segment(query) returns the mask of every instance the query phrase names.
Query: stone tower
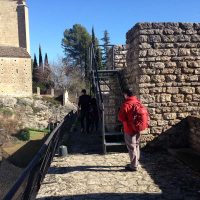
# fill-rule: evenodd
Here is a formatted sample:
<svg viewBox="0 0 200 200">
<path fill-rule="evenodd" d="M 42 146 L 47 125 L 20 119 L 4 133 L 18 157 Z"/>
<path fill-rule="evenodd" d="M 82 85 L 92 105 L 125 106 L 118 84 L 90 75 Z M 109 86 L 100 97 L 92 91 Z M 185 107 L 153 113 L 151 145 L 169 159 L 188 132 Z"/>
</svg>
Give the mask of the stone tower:
<svg viewBox="0 0 200 200">
<path fill-rule="evenodd" d="M 14 96 L 18 97 L 27 96 L 31 96 L 32 94 L 31 60 L 30 53 L 29 23 L 28 14 L 28 9 L 24 0 L 0 0 L 0 96 Z"/>
</svg>

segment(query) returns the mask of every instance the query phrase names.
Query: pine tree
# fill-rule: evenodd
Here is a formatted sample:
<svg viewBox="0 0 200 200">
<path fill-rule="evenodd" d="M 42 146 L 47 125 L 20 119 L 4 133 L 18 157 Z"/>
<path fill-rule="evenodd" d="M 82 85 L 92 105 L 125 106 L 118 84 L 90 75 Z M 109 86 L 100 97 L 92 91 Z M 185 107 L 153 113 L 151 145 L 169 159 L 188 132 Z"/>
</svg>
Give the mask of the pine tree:
<svg viewBox="0 0 200 200">
<path fill-rule="evenodd" d="M 105 30 L 104 33 L 104 37 L 101 39 L 103 42 L 104 49 L 103 50 L 104 54 L 103 52 L 104 55 L 102 59 L 104 67 L 105 67 L 108 59 L 109 48 L 110 49 L 108 45 L 110 44 L 110 39 L 109 34 L 107 30 Z"/>
<path fill-rule="evenodd" d="M 101 69 L 102 67 L 102 60 L 101 56 L 102 56 L 100 47 L 98 47 L 99 43 L 99 42 L 95 35 L 94 28 L 93 26 L 92 29 L 92 42 L 94 47 L 94 51 L 96 59 L 96 61 L 98 69 Z"/>
<path fill-rule="evenodd" d="M 62 40 L 62 47 L 64 48 L 65 56 L 64 60 L 68 60 L 70 58 L 74 65 L 79 65 L 82 71 L 84 70 L 85 64 L 85 53 L 88 49 L 92 41 L 92 37 L 91 36 L 88 32 L 86 28 L 79 24 L 74 24 L 73 27 L 64 31 L 64 36 Z"/>
</svg>

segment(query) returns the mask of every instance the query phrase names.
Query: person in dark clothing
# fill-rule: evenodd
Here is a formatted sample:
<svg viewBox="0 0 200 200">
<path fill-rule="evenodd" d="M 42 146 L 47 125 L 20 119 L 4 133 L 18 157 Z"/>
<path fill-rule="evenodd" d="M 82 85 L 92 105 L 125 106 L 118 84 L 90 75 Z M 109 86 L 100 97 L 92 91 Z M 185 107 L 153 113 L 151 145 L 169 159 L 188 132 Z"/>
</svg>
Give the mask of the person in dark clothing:
<svg viewBox="0 0 200 200">
<path fill-rule="evenodd" d="M 98 131 L 99 115 L 97 103 L 96 98 L 92 98 L 91 101 L 89 113 L 90 121 L 90 128 L 91 126 L 90 130 L 91 132 L 95 130 L 96 131 Z"/>
<path fill-rule="evenodd" d="M 81 132 L 85 132 L 85 130 L 88 134 L 89 132 L 89 124 L 90 126 L 89 117 L 89 111 L 91 98 L 89 94 L 88 96 L 86 93 L 86 90 L 84 89 L 82 90 L 82 94 L 79 98 L 78 104 L 78 108 L 80 112 L 81 128 Z M 86 122 L 86 131 L 85 128 L 85 120 Z"/>
</svg>

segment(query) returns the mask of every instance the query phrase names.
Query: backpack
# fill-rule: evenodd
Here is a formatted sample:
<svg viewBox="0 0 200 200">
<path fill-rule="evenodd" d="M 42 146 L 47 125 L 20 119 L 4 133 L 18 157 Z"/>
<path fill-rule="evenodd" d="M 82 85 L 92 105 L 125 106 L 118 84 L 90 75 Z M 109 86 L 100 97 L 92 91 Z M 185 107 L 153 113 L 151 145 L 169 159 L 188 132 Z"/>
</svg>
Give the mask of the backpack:
<svg viewBox="0 0 200 200">
<path fill-rule="evenodd" d="M 149 114 L 147 108 L 143 105 L 142 104 L 140 101 L 138 101 L 134 103 L 132 109 L 133 107 L 132 113 L 133 111 L 133 123 L 136 130 L 137 131 L 139 132 L 144 130 L 149 127 Z"/>
</svg>

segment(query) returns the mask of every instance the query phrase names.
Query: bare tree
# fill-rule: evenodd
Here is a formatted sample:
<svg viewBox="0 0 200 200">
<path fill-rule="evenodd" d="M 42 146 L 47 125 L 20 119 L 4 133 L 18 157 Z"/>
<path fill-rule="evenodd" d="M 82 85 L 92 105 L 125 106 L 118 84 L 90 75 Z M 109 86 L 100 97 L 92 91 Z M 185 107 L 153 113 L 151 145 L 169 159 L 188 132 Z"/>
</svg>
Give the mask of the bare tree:
<svg viewBox="0 0 200 200">
<path fill-rule="evenodd" d="M 75 95 L 76 93 L 80 92 L 80 91 L 85 85 L 84 75 L 79 65 L 74 65 L 69 58 L 64 60 L 61 58 L 59 58 L 58 61 L 51 64 L 51 68 L 53 76 L 52 76 L 54 84 L 56 90 L 62 90 L 66 89 L 71 93 Z"/>
</svg>

